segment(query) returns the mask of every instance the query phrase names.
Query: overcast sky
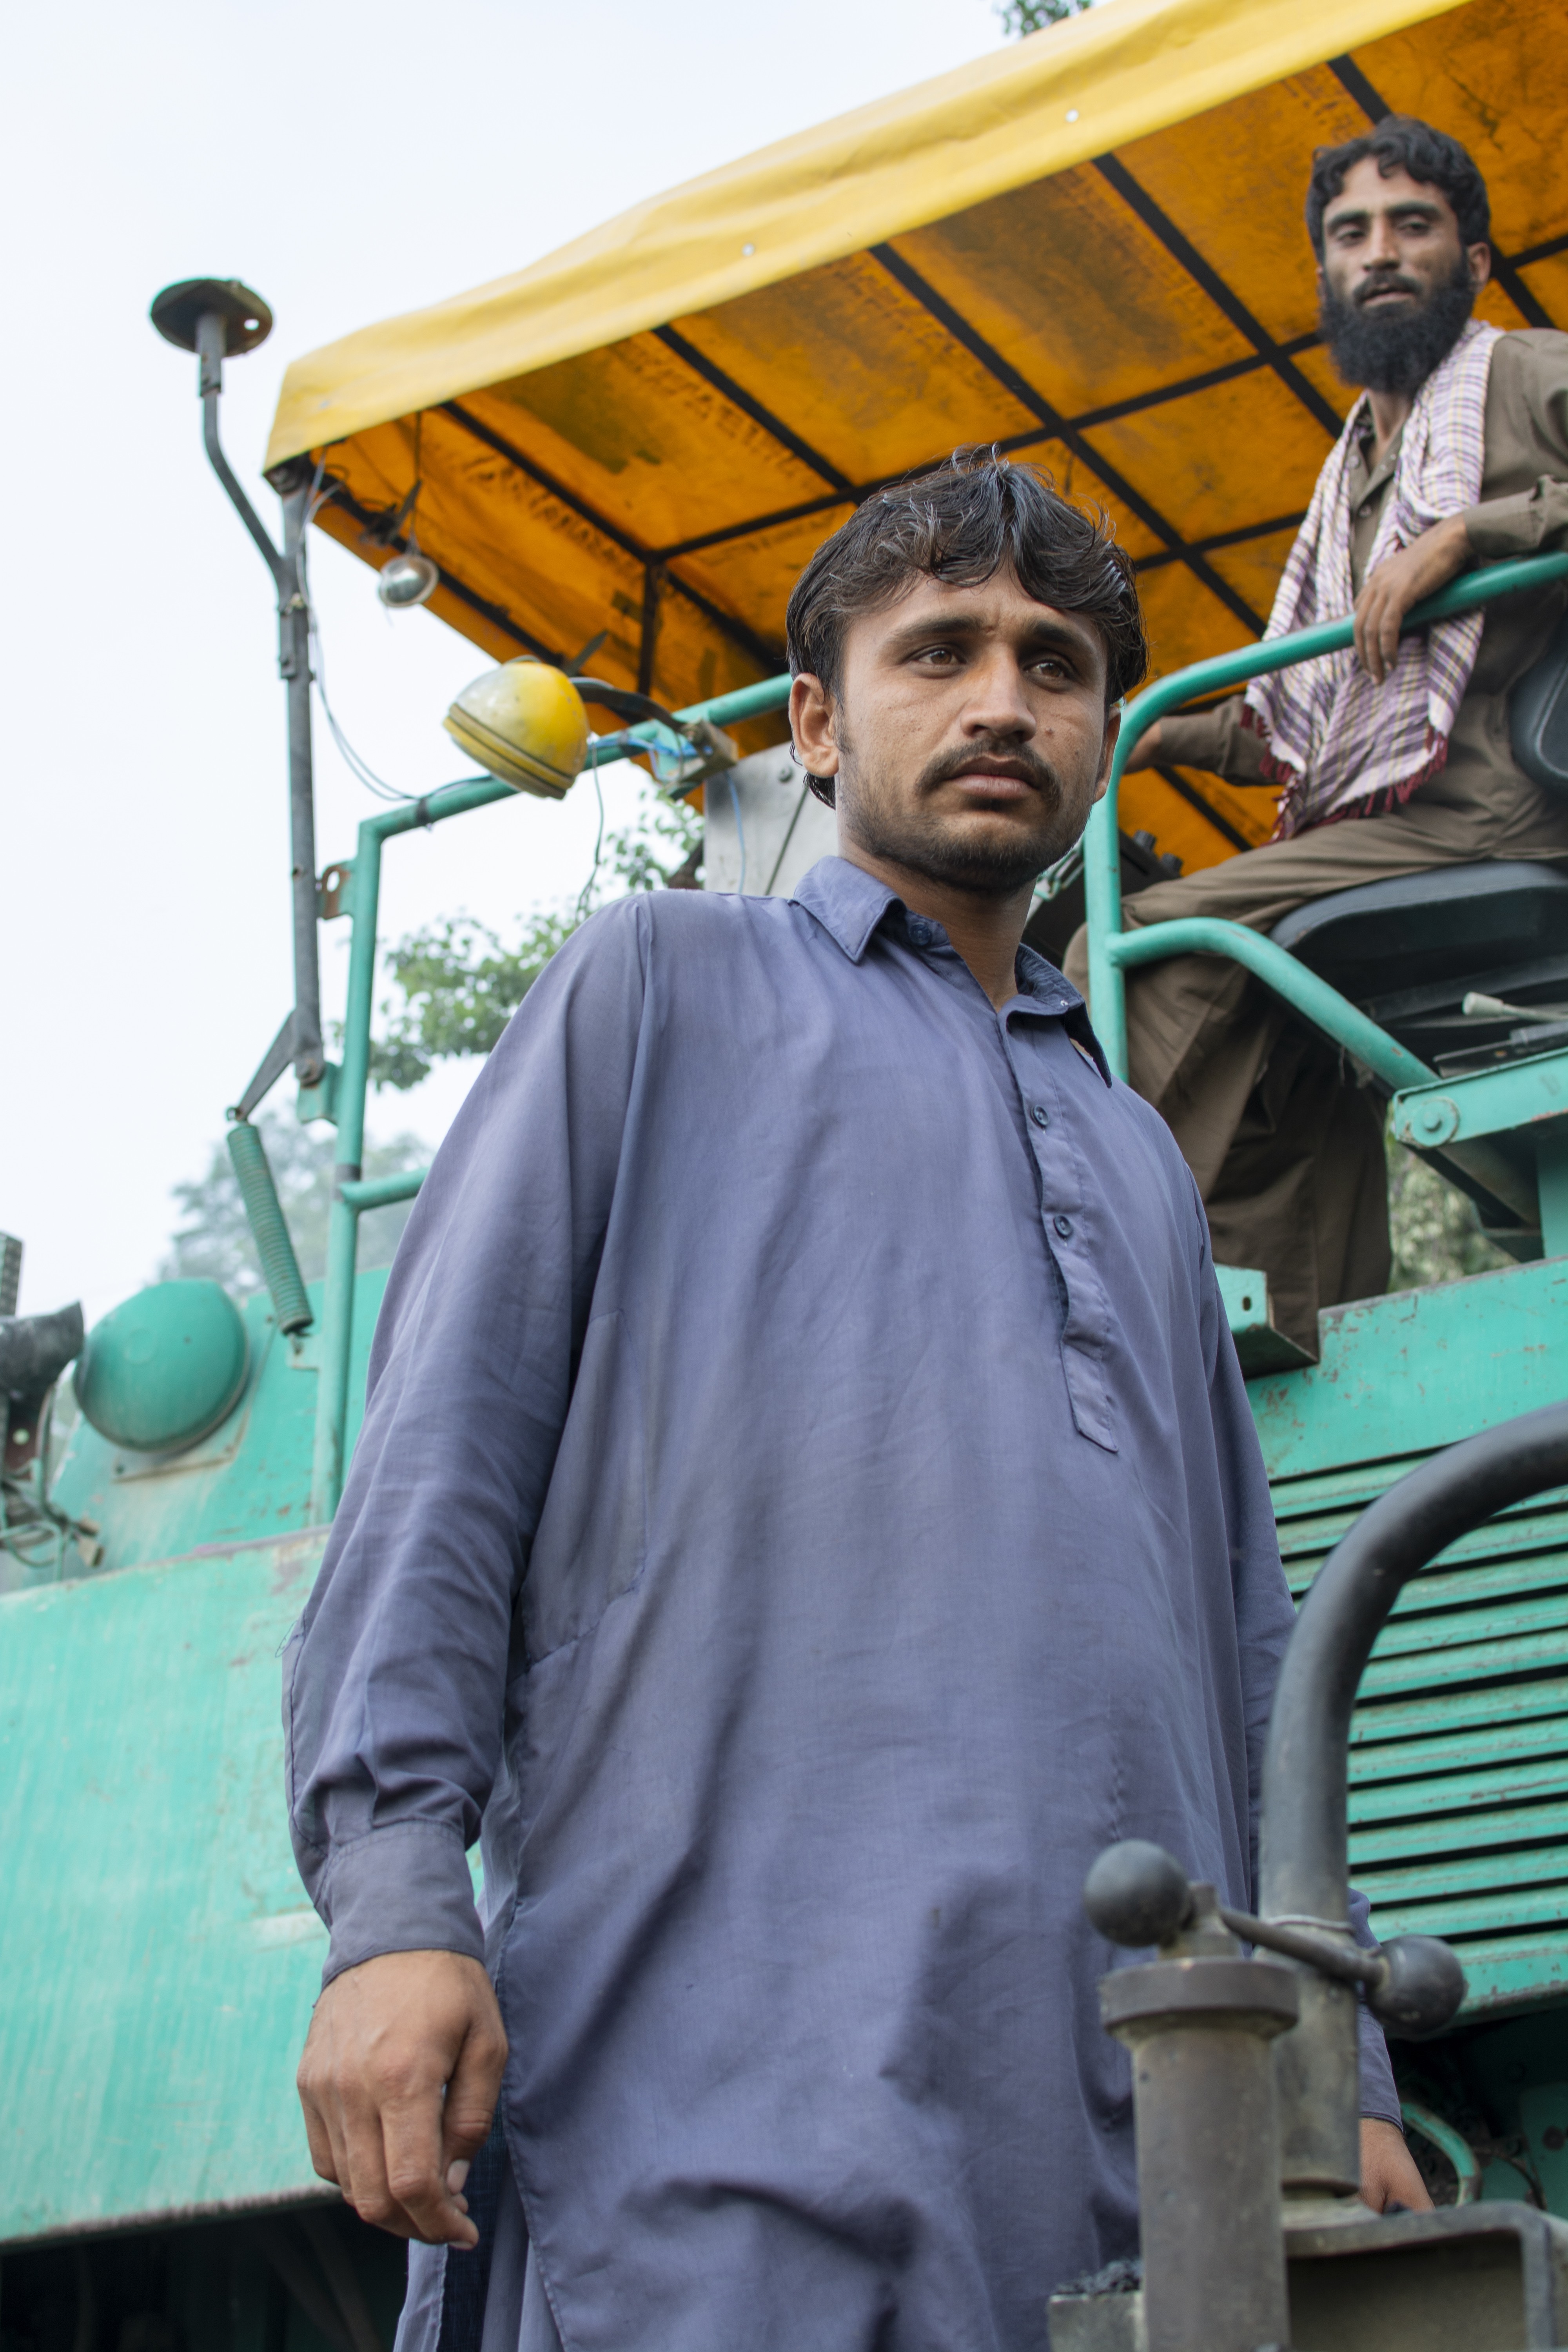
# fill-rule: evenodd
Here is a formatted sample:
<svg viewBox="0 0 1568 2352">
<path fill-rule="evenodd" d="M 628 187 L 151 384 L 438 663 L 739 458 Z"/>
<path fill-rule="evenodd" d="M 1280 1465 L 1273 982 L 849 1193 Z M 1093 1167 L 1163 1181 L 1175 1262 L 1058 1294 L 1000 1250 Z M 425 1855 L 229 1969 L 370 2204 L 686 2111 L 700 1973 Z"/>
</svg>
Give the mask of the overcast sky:
<svg viewBox="0 0 1568 2352">
<path fill-rule="evenodd" d="M 230 455 L 271 523 L 278 507 L 257 475 L 281 375 L 289 359 L 355 328 L 516 269 L 647 194 L 997 46 L 1002 35 L 987 0 L 794 0 L 786 12 L 697 0 L 634 5 L 321 0 L 87 3 L 19 11 L 7 36 L 3 162 L 8 245 L 5 432 L 1 954 L 0 1227 L 25 1239 L 24 1312 L 82 1297 L 91 1320 L 153 1275 L 174 1218 L 169 1186 L 203 1170 L 224 1118 L 290 1003 L 284 714 L 267 574 L 201 457 L 194 362 L 155 336 L 145 310 L 161 285 L 190 275 L 241 276 L 274 308 L 271 341 L 226 370 L 223 427 Z M 417 791 L 464 770 L 438 723 L 450 697 L 488 661 L 430 614 L 385 615 L 366 569 L 316 534 L 314 582 L 332 702 L 351 738 L 389 781 Z M 586 793 L 560 807 L 522 798 L 391 846 L 384 870 L 383 937 L 464 908 L 495 923 L 581 887 L 593 852 L 593 805 Z M 317 725 L 319 863 L 348 854 L 367 801 Z M 412 1096 L 374 1098 L 372 1131 L 440 1137 L 471 1074 L 451 1071 Z M 328 1011 L 342 1001 L 347 925 L 321 932 Z"/>
</svg>

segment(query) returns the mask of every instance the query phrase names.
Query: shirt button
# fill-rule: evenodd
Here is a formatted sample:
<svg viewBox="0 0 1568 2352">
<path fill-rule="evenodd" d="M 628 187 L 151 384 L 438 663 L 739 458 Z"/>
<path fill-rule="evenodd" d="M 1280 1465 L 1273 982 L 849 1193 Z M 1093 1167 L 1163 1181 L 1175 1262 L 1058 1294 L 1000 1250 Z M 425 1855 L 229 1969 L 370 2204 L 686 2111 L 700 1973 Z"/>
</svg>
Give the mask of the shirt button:
<svg viewBox="0 0 1568 2352">
<path fill-rule="evenodd" d="M 1043 1129 L 1049 1126 L 1049 1111 L 1044 1105 L 1037 1104 L 1032 1107 L 1030 1115 L 1035 1124 Z"/>
<path fill-rule="evenodd" d="M 1065 1214 L 1058 1214 L 1053 1220 L 1056 1232 L 1064 1240 L 1071 1237 L 1073 1229 L 1070 1218 Z"/>
</svg>

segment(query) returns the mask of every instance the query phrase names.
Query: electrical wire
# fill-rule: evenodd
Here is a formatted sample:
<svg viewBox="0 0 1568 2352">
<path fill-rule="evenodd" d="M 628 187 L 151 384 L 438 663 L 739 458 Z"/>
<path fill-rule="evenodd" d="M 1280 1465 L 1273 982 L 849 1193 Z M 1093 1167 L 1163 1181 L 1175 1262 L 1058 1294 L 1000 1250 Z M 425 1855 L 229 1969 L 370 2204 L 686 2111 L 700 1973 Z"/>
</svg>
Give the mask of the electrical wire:
<svg viewBox="0 0 1568 2352">
<path fill-rule="evenodd" d="M 734 782 L 732 771 L 726 769 L 725 773 L 736 824 L 740 856 L 740 871 L 736 895 L 744 896 L 747 868 L 747 856 L 744 828 L 741 812 L 740 798 Z"/>
<path fill-rule="evenodd" d="M 74 1517 L 59 1509 L 51 1498 L 55 1390 L 51 1388 L 45 1399 L 31 1472 L 0 1474 L 0 1546 L 37 1580 L 42 1580 L 51 1570 L 58 1580 L 63 1572 L 67 1543 L 74 1538 L 82 1548 L 83 1564 L 91 1567 L 101 1559 L 97 1523 Z"/>
<path fill-rule="evenodd" d="M 404 805 L 422 796 L 398 789 L 381 778 L 352 744 L 332 710 L 326 685 L 323 647 L 318 616 L 310 588 L 308 559 L 308 531 L 317 515 L 334 495 L 338 485 L 332 484 L 324 494 L 320 493 L 325 461 L 319 462 L 307 502 L 295 560 L 299 586 L 306 611 L 313 683 L 333 741 L 351 773 L 371 794 L 386 803 Z"/>
<path fill-rule="evenodd" d="M 592 867 L 577 901 L 576 920 L 580 923 L 585 919 L 600 869 L 605 827 L 605 804 L 597 759 L 590 756 L 589 765 L 594 782 L 597 805 L 597 829 Z"/>
<path fill-rule="evenodd" d="M 339 488 L 335 482 L 322 494 L 321 488 L 326 463 L 320 459 L 307 500 L 296 561 L 300 590 L 305 606 L 311 655 L 312 682 L 335 745 L 353 776 L 376 798 L 395 804 L 409 804 L 423 796 L 397 789 L 377 774 L 350 741 L 332 710 L 325 680 L 324 656 L 319 623 L 309 583 L 307 541 L 308 529 Z M 597 830 L 592 866 L 577 902 L 577 921 L 584 920 L 601 868 L 605 825 L 605 805 L 599 772 L 598 743 L 591 743 L 587 763 L 594 780 L 597 806 Z M 742 890 L 745 876 L 745 849 L 737 801 L 736 814 L 742 844 Z M 614 740 L 618 755 L 626 740 L 624 731 Z"/>
</svg>

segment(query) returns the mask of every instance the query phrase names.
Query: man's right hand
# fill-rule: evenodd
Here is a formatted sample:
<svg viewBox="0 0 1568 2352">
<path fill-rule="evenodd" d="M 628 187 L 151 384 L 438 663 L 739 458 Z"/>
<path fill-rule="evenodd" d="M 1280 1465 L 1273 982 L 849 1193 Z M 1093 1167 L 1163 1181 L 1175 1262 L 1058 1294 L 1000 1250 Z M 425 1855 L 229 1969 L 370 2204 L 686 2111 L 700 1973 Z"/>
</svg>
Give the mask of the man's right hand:
<svg viewBox="0 0 1568 2352">
<path fill-rule="evenodd" d="M 449 1952 L 423 1950 L 384 1955 L 345 1971 L 331 1982 L 317 2002 L 297 2077 L 314 2169 L 337 2184 L 359 2216 L 401 2236 L 468 2248 L 479 2241 L 461 2193 L 471 2161 L 489 2136 L 509 2045 L 487 1971 L 475 1959 Z"/>
</svg>

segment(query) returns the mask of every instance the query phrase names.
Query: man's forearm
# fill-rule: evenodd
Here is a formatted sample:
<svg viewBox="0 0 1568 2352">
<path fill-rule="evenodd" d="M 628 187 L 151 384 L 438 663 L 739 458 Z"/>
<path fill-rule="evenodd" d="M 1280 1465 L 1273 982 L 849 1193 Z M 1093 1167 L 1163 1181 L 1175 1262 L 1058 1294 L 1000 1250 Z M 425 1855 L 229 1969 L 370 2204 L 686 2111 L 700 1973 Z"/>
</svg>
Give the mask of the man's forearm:
<svg viewBox="0 0 1568 2352">
<path fill-rule="evenodd" d="M 1477 505 L 1465 512 L 1463 521 L 1468 548 L 1478 562 L 1498 562 L 1545 551 L 1568 541 L 1568 482 L 1542 476 L 1530 491 Z"/>
<path fill-rule="evenodd" d="M 1133 759 L 1138 765 L 1162 764 L 1199 769 L 1242 785 L 1260 785 L 1267 781 L 1263 773 L 1264 746 L 1260 738 L 1242 724 L 1243 699 L 1237 696 L 1205 711 L 1169 716 L 1159 721 L 1155 741 L 1141 754 L 1135 750 Z"/>
</svg>

